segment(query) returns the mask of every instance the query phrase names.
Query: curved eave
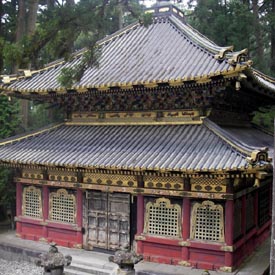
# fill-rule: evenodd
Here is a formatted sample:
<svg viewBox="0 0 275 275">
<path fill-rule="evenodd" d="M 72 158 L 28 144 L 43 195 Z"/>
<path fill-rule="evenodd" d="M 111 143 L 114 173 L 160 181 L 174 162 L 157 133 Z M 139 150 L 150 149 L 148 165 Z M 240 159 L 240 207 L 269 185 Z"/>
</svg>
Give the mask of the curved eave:
<svg viewBox="0 0 275 275">
<path fill-rule="evenodd" d="M 66 123 L 55 123 L 57 124 L 46 125 L 48 126 L 33 131 L 15 136 L 1 140 L 0 142 L 0 146 L 4 146 L 10 144 L 21 141 L 25 139 L 31 138 L 37 136 L 46 132 L 48 132 L 65 124 Z"/>
<path fill-rule="evenodd" d="M 268 170 L 272 168 L 272 165 L 269 163 L 254 167 L 246 166 L 226 168 L 224 169 L 184 169 L 186 168 L 180 169 L 161 169 L 158 167 L 144 167 L 136 168 L 125 166 L 120 166 L 98 165 L 91 165 L 87 166 L 75 165 L 65 165 L 61 163 L 36 162 L 31 162 L 9 161 L 1 160 L 0 165 L 8 167 L 22 167 L 26 166 L 39 167 L 47 167 L 51 168 L 55 167 L 67 169 L 80 170 L 92 170 L 96 169 L 107 170 L 116 170 L 136 172 L 145 172 L 168 173 L 172 173 L 195 174 L 203 174 L 207 173 L 220 174 L 227 174 L 239 172 L 240 173 L 254 173 L 260 170 Z"/>
<path fill-rule="evenodd" d="M 244 85 L 245 85 L 254 90 L 269 97 L 275 97 L 275 78 L 268 76 L 253 68 L 249 68 L 245 71 L 245 75 L 247 75 L 247 77 L 251 79 L 250 81 L 245 78 L 243 80 Z"/>
<path fill-rule="evenodd" d="M 111 83 L 105 83 L 98 85 L 88 85 L 74 86 L 69 89 L 62 87 L 55 89 L 23 89 L 10 87 L 6 85 L 0 84 L 0 88 L 5 94 L 14 96 L 18 95 L 22 96 L 35 94 L 42 95 L 47 95 L 53 93 L 58 95 L 61 94 L 66 94 L 68 90 L 72 90 L 81 93 L 85 92 L 89 90 L 107 91 L 116 88 L 124 90 L 130 90 L 137 86 L 142 86 L 146 88 L 152 88 L 157 87 L 164 84 L 168 86 L 180 86 L 191 83 L 194 85 L 199 85 L 209 83 L 216 77 L 221 77 L 225 79 L 235 78 L 238 77 L 241 72 L 248 68 L 248 65 L 244 64 L 245 65 L 240 64 L 235 67 L 233 67 L 229 70 L 219 71 L 214 72 L 207 75 L 189 76 L 185 76 L 181 78 L 173 79 L 159 79 L 148 81 L 139 81 L 124 83 L 119 82 Z"/>
</svg>

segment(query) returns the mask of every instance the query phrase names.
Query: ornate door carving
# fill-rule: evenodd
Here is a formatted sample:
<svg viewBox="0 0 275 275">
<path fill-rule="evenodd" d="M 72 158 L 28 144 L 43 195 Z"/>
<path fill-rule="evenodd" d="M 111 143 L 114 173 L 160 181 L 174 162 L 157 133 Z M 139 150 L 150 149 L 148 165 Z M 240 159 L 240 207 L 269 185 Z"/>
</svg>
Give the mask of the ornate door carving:
<svg viewBox="0 0 275 275">
<path fill-rule="evenodd" d="M 84 219 L 84 223 L 86 228 L 86 248 L 91 249 L 95 247 L 111 250 L 115 250 L 123 248 L 130 247 L 130 194 L 118 193 L 106 193 L 98 191 L 87 191 L 85 206 L 86 206 L 86 222 Z"/>
</svg>

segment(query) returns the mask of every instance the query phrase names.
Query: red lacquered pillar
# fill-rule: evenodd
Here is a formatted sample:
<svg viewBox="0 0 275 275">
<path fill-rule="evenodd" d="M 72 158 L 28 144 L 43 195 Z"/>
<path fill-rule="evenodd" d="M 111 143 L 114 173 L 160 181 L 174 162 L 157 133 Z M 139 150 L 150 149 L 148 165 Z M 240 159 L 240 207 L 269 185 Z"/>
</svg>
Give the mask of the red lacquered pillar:
<svg viewBox="0 0 275 275">
<path fill-rule="evenodd" d="M 190 202 L 190 198 L 185 197 L 183 198 L 182 211 L 182 237 L 183 241 L 185 241 L 190 238 L 190 207 L 191 203 Z M 183 246 L 182 249 L 182 260 L 184 261 L 188 261 L 189 257 L 189 253 L 188 249 L 190 249 L 186 246 Z"/>
<path fill-rule="evenodd" d="M 49 191 L 48 186 L 43 186 L 43 200 L 42 205 L 43 205 L 42 209 L 43 217 L 43 238 L 47 239 L 48 237 L 48 228 L 46 223 L 49 218 Z"/>
<path fill-rule="evenodd" d="M 82 232 L 83 218 L 83 193 L 81 189 L 78 189 L 77 192 L 77 210 L 76 221 L 78 229 L 77 234 L 77 244 L 81 246 L 83 245 L 83 236 Z"/>
<path fill-rule="evenodd" d="M 16 185 L 16 215 L 19 219 L 22 214 L 22 205 L 23 187 L 21 183 L 17 182 Z M 17 221 L 16 224 L 16 232 L 19 236 L 21 234 L 22 230 L 22 225 L 20 221 Z"/>
<path fill-rule="evenodd" d="M 255 191 L 254 202 L 254 212 L 255 210 L 254 219 L 254 223 L 256 228 L 258 229 L 258 211 L 259 213 L 258 204 L 258 195 L 259 189 L 257 189 L 256 193 Z"/>
<path fill-rule="evenodd" d="M 139 234 L 143 233 L 144 225 L 144 197 L 142 195 L 138 195 L 137 198 L 137 235 L 141 235 Z"/>
<path fill-rule="evenodd" d="M 137 195 L 137 236 L 139 236 L 143 233 L 144 227 L 144 197 L 141 195 Z M 138 241 L 137 239 L 137 253 L 141 254 L 143 250 L 142 241 Z"/>
<path fill-rule="evenodd" d="M 227 246 L 233 246 L 234 240 L 234 201 L 232 200 L 227 200 L 225 206 L 225 241 Z M 233 253 L 231 252 L 225 252 L 225 266 L 230 267 L 231 267 L 234 265 L 233 260 Z"/>
<path fill-rule="evenodd" d="M 246 195 L 243 195 L 242 200 L 242 233 L 244 237 L 246 234 Z"/>
</svg>

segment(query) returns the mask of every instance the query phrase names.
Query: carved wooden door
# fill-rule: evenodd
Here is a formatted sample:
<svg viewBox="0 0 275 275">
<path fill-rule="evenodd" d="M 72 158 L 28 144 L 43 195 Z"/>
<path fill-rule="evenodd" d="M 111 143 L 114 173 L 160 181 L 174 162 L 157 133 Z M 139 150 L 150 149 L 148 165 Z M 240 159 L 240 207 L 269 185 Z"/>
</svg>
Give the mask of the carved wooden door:
<svg viewBox="0 0 275 275">
<path fill-rule="evenodd" d="M 106 193 L 98 191 L 88 191 L 86 205 L 87 209 L 86 242 L 86 246 L 89 250 L 95 247 L 111 250 L 115 250 L 123 248 L 130 247 L 130 195 L 122 193 Z"/>
</svg>

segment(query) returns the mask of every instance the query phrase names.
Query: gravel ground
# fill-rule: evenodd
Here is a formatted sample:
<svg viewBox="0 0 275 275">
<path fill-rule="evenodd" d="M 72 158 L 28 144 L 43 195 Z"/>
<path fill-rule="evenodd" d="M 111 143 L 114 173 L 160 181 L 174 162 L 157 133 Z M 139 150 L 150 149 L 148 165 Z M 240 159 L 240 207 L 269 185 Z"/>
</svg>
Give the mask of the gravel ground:
<svg viewBox="0 0 275 275">
<path fill-rule="evenodd" d="M 24 261 L 20 262 L 12 261 L 7 261 L 3 259 L 0 259 L 0 275 L 42 275 L 43 273 L 43 268 L 35 266 L 33 263 L 26 262 Z"/>
</svg>

